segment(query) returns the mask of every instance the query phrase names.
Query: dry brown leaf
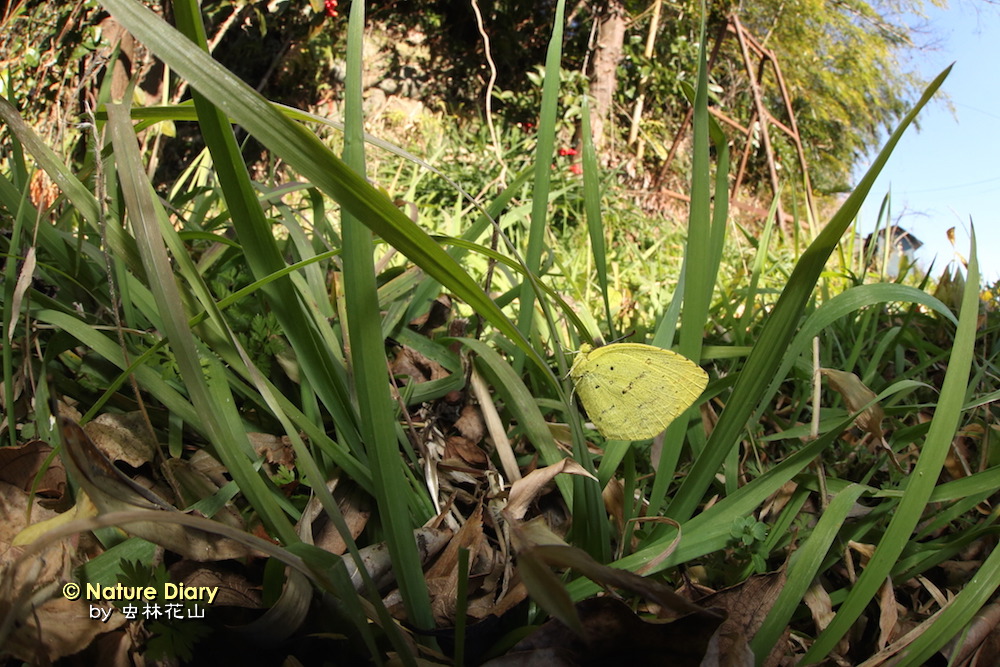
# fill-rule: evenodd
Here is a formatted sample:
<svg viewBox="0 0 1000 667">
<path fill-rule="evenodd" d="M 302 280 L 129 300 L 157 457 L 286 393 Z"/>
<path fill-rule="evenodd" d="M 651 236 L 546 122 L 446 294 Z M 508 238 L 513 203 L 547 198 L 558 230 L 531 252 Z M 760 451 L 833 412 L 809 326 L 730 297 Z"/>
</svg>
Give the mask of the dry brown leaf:
<svg viewBox="0 0 1000 667">
<path fill-rule="evenodd" d="M 934 292 L 934 296 L 943 302 L 951 309 L 955 312 L 959 311 L 965 287 L 965 277 L 958 267 L 954 267 L 949 265 L 938 279 Z"/>
<path fill-rule="evenodd" d="M 347 551 L 347 546 L 333 522 L 329 520 L 318 497 L 315 496 L 309 500 L 296 528 L 299 535 L 306 541 L 331 553 L 342 555 Z M 339 484 L 335 481 L 328 484 L 353 540 L 357 538 L 367 525 L 371 515 L 370 497 L 364 493 L 353 483 Z"/>
<path fill-rule="evenodd" d="M 846 371 L 823 368 L 819 372 L 827 378 L 832 388 L 842 395 L 848 411 L 852 413 L 859 411 L 866 405 L 877 398 L 876 394 L 860 381 L 857 375 Z M 876 403 L 861 412 L 855 420 L 856 425 L 865 432 L 871 434 L 877 441 L 881 440 L 883 432 L 882 425 L 884 413 L 880 406 Z"/>
<path fill-rule="evenodd" d="M 778 514 L 787 504 L 793 496 L 799 485 L 794 481 L 790 480 L 780 488 L 766 500 L 758 516 L 758 520 L 763 521 L 769 516 Z"/>
<path fill-rule="evenodd" d="M 485 663 L 491 667 L 504 667 L 510 665 L 639 665 L 697 666 L 722 664 L 719 656 L 717 632 L 723 617 L 707 612 L 697 612 L 669 622 L 651 622 L 641 619 L 622 602 L 608 597 L 583 600 L 576 607 L 584 632 L 579 636 L 558 620 L 552 619 L 519 643 L 504 657 Z M 743 659 L 730 660 L 730 656 L 722 656 L 728 665 L 753 665 Z"/>
<path fill-rule="evenodd" d="M 472 514 L 448 543 L 444 550 L 425 574 L 431 594 L 431 605 L 439 627 L 450 625 L 454 620 L 457 601 L 458 567 L 459 549 L 464 548 L 470 552 L 470 573 L 473 568 L 475 556 L 485 544 L 482 520 L 482 506 L 478 504 Z M 468 593 L 469 598 L 481 597 L 471 590 Z"/>
<path fill-rule="evenodd" d="M 956 589 L 964 587 L 968 582 L 977 572 L 982 565 L 982 561 L 978 560 L 956 561 L 951 560 L 942 562 L 939 566 L 946 574 L 945 586 Z"/>
<path fill-rule="evenodd" d="M 633 523 L 637 525 L 641 523 L 664 524 L 672 526 L 676 529 L 676 534 L 674 538 L 670 543 L 660 550 L 659 554 L 644 563 L 636 572 L 637 574 L 644 575 L 657 569 L 659 565 L 671 555 L 679 547 L 682 537 L 682 527 L 680 523 L 675 520 L 668 517 L 655 516 L 653 517 L 637 517 L 630 520 Z"/>
<path fill-rule="evenodd" d="M 880 608 L 879 625 L 879 636 L 877 642 L 877 647 L 880 651 L 885 648 L 893 638 L 899 618 L 895 593 L 891 578 L 887 578 L 879 589 L 878 603 Z"/>
<path fill-rule="evenodd" d="M 138 631 L 131 631 L 127 626 L 122 629 L 106 633 L 96 638 L 84 655 L 95 664 L 105 667 L 144 667 L 152 662 L 146 662 L 141 654 L 141 644 Z"/>
<path fill-rule="evenodd" d="M 769 613 L 786 581 L 785 571 L 782 569 L 776 572 L 753 576 L 737 585 L 721 590 L 698 601 L 699 605 L 708 608 L 720 608 L 726 610 L 728 617 L 720 629 L 721 649 L 724 655 L 738 652 L 741 645 L 746 643 L 747 639 L 755 636 Z"/>
<path fill-rule="evenodd" d="M 237 633 L 251 639 L 258 646 L 267 648 L 276 647 L 291 636 L 304 622 L 308 614 L 314 592 L 309 580 L 302 572 L 291 568 L 286 571 L 286 576 L 279 599 L 260 616 L 246 625 L 233 628 Z"/>
<path fill-rule="evenodd" d="M 824 630 L 832 620 L 835 615 L 833 611 L 831 598 L 823 586 L 818 582 L 811 586 L 804 596 L 803 601 L 811 612 L 818 634 Z"/>
<path fill-rule="evenodd" d="M 948 660 L 949 664 L 960 665 L 995 665 L 997 657 L 1000 653 L 1000 604 L 994 602 L 983 607 L 975 615 L 967 627 L 967 631 L 960 632 L 941 652 Z"/>
<path fill-rule="evenodd" d="M 518 582 L 509 589 L 490 611 L 490 613 L 501 616 L 517 606 L 528 597 L 528 592 L 523 582 Z"/>
<path fill-rule="evenodd" d="M 476 444 L 482 440 L 471 440 L 463 436 L 457 435 L 446 437 L 442 461 L 459 460 L 469 465 L 479 467 L 484 467 L 488 460 L 487 453 Z"/>
<path fill-rule="evenodd" d="M 154 435 L 150 433 L 143 416 L 139 411 L 124 414 L 104 413 L 85 425 L 84 430 L 94 443 L 112 462 L 123 461 L 135 469 L 153 461 L 156 451 L 156 440 Z"/>
<path fill-rule="evenodd" d="M 926 619 L 921 623 L 909 628 L 906 633 L 887 647 L 879 651 L 861 663 L 857 667 L 881 667 L 888 665 L 898 664 L 899 660 L 889 660 L 894 656 L 902 651 L 933 626 L 940 614 L 940 610 Z"/>
<path fill-rule="evenodd" d="M 28 585 L 35 587 L 48 584 L 65 578 L 69 571 L 76 541 L 69 538 L 58 541 L 33 558 L 31 563 L 21 563 L 16 572 L 11 569 L 30 543 L 45 532 L 44 522 L 58 520 L 62 515 L 41 506 L 36 498 L 31 514 L 32 525 L 27 524 L 27 509 L 30 498 L 26 492 L 6 482 L 0 482 L 0 601 L 12 599 L 22 587 Z"/>
<path fill-rule="evenodd" d="M 203 449 L 199 449 L 191 455 L 188 460 L 191 467 L 207 477 L 220 489 L 229 482 L 228 471 L 222 463 L 209 454 Z"/>
<path fill-rule="evenodd" d="M 190 462 L 184 459 L 173 458 L 166 461 L 161 465 L 161 471 L 171 488 L 179 506 L 183 508 L 189 507 L 202 500 L 210 497 L 218 491 L 219 487 L 203 473 L 193 467 Z M 241 515 L 231 503 L 228 503 L 212 516 L 216 520 L 236 528 L 243 529 L 245 525 Z"/>
<path fill-rule="evenodd" d="M 858 542 L 851 540 L 848 543 L 849 548 L 862 556 L 862 564 L 868 563 L 875 551 L 875 545 Z"/>
<path fill-rule="evenodd" d="M 623 535 L 625 526 L 624 519 L 624 497 L 623 484 L 621 480 L 614 478 L 609 481 L 602 491 L 602 498 L 607 512 L 612 518 L 619 536 Z"/>
<path fill-rule="evenodd" d="M 278 436 L 266 433 L 248 432 L 247 437 L 255 453 L 259 456 L 263 456 L 268 463 L 275 465 L 282 465 L 290 469 L 295 468 L 295 452 L 289 436 Z"/>
<path fill-rule="evenodd" d="M 426 581 L 428 593 L 431 601 L 431 608 L 436 628 L 450 627 L 454 622 L 456 606 L 455 601 L 455 586 L 453 581 L 448 577 L 431 578 L 427 577 Z"/>
<path fill-rule="evenodd" d="M 952 479 L 959 479 L 970 476 L 974 472 L 973 464 L 976 460 L 977 439 L 968 437 L 964 433 L 954 437 L 944 465 Z"/>
<path fill-rule="evenodd" d="M 435 361 L 423 355 L 415 349 L 403 346 L 391 364 L 391 370 L 394 376 L 407 376 L 411 382 L 421 383 L 448 377 L 451 373 Z"/>
<path fill-rule="evenodd" d="M 232 571 L 213 563 L 203 563 L 185 560 L 172 565 L 169 570 L 171 582 L 183 584 L 188 587 L 205 587 L 218 589 L 212 604 L 213 607 L 227 606 L 256 609 L 261 608 L 261 592 L 259 584 L 251 583 L 244 574 Z"/>
<path fill-rule="evenodd" d="M 681 586 L 677 588 L 677 593 L 686 599 L 691 601 L 700 600 L 710 595 L 714 594 L 716 590 L 704 584 L 710 579 L 706 566 L 699 564 L 689 564 L 684 568 L 683 575 L 684 578 Z"/>
<path fill-rule="evenodd" d="M 42 468 L 52 451 L 52 446 L 40 440 L 33 440 L 23 445 L 12 447 L 0 447 L 0 482 L 10 483 L 27 492 L 31 491 L 37 474 Z M 52 459 L 35 488 L 37 494 L 55 500 L 61 499 L 66 493 L 66 472 L 60 460 Z"/>
<path fill-rule="evenodd" d="M 940 608 L 946 607 L 949 603 L 949 595 L 947 590 L 942 591 L 938 586 L 923 575 L 919 575 L 915 578 L 930 596 L 934 603 Z"/>
<path fill-rule="evenodd" d="M 417 317 L 410 321 L 410 326 L 416 328 L 422 334 L 426 334 L 435 329 L 444 325 L 452 320 L 451 315 L 451 298 L 445 294 L 441 294 L 432 302 L 427 312 Z"/>
<path fill-rule="evenodd" d="M 700 606 L 692 603 L 678 595 L 674 590 L 654 579 L 599 563 L 583 550 L 568 545 L 551 531 L 540 518 L 511 526 L 513 542 L 518 554 L 519 563 L 529 558 L 542 563 L 548 567 L 570 569 L 601 585 L 621 588 L 638 594 L 662 607 L 661 616 L 686 614 L 703 610 Z"/>
<path fill-rule="evenodd" d="M 527 592 L 523 585 L 514 587 L 506 593 L 503 599 L 498 602 L 492 592 L 480 590 L 480 594 L 474 597 L 470 597 L 467 602 L 466 613 L 469 618 L 480 621 L 490 616 L 501 616 L 507 611 L 521 602 L 527 597 Z"/>
<path fill-rule="evenodd" d="M 37 264 L 36 247 L 33 245 L 28 247 L 24 260 L 21 266 L 17 280 L 12 294 L 9 312 L 16 313 L 20 312 L 22 301 L 32 283 L 35 269 Z M 7 330 L 3 334 L 4 344 L 8 345 L 13 341 L 15 330 L 20 318 L 12 317 Z M 32 177 L 32 185 L 36 182 L 36 176 L 44 179 L 45 175 L 40 175 L 36 172 Z M 8 423 L 8 428 L 12 427 Z"/>
<path fill-rule="evenodd" d="M 470 551 L 470 555 L 475 555 L 486 538 L 483 533 L 483 506 L 478 504 L 459 530 L 450 541 L 431 567 L 426 572 L 427 578 L 434 578 L 453 575 L 457 572 L 459 549 L 464 548 Z M 470 560 L 470 571 L 474 568 Z"/>
<path fill-rule="evenodd" d="M 77 653 L 85 648 L 99 635 L 116 629 L 125 624 L 126 620 L 123 614 L 111 613 L 106 622 L 89 616 L 94 608 L 106 610 L 114 606 L 110 604 L 94 604 L 76 600 L 71 601 L 60 597 L 44 603 L 23 617 L 22 622 L 6 640 L 4 649 L 16 658 L 34 664 L 49 664 L 57 659 Z"/>
<path fill-rule="evenodd" d="M 471 405 L 467 405 L 462 408 L 460 416 L 455 422 L 454 427 L 459 433 L 472 443 L 476 443 L 481 442 L 485 435 L 486 431 L 485 423 L 480 409 L 476 406 Z"/>
<path fill-rule="evenodd" d="M 535 470 L 525 476 L 511 485 L 507 506 L 503 513 L 512 521 L 520 521 L 525 515 L 530 506 L 554 477 L 561 473 L 575 474 L 597 479 L 592 474 L 588 472 L 578 463 L 572 459 L 566 458 L 558 463 Z"/>
<path fill-rule="evenodd" d="M 61 417 L 63 447 L 62 458 L 68 469 L 100 511 L 106 513 L 139 509 L 180 513 L 168 503 L 151 491 L 137 484 L 120 472 L 94 444 L 84 430 L 77 423 Z M 160 545 L 183 556 L 200 561 L 221 560 L 245 557 L 250 553 L 248 548 L 240 542 L 176 523 L 141 520 L 128 524 L 127 532 Z"/>
</svg>

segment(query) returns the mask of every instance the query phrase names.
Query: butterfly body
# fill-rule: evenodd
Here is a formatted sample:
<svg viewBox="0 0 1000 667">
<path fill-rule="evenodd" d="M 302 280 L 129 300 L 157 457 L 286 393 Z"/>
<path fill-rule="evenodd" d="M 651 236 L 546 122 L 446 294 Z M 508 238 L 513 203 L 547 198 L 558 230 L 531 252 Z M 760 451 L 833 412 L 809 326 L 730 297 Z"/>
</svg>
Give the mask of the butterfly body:
<svg viewBox="0 0 1000 667">
<path fill-rule="evenodd" d="M 581 346 L 580 354 L 569 373 L 577 392 L 594 426 L 606 438 L 616 440 L 642 440 L 654 437 L 695 402 L 707 384 L 708 376 L 700 367 L 681 355 L 658 347 L 635 343 L 619 343 L 593 349 L 588 345 Z"/>
</svg>

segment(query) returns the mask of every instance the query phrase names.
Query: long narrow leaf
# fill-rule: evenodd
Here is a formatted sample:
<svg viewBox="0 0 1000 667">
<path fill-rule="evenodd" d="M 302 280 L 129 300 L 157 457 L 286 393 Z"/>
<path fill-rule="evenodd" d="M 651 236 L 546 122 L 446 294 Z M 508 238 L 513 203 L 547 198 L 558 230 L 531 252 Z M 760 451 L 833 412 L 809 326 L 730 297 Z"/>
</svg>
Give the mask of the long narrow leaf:
<svg viewBox="0 0 1000 667">
<path fill-rule="evenodd" d="M 518 330 L 466 272 L 386 197 L 329 151 L 315 135 L 286 117 L 282 112 L 243 83 L 199 49 L 194 49 L 167 23 L 134 0 L 109 0 L 104 4 L 127 29 L 232 119 L 248 130 L 276 155 L 281 157 L 306 178 L 329 195 L 385 240 L 449 289 L 513 341 L 540 368 L 546 364 Z"/>
<path fill-rule="evenodd" d="M 764 326 L 759 339 L 741 371 L 731 397 L 702 453 L 698 458 L 667 511 L 669 516 L 681 520 L 691 516 L 726 457 L 738 441 L 739 435 L 781 363 L 788 344 L 794 335 L 800 318 L 826 262 L 846 229 L 850 226 L 879 173 L 904 132 L 942 84 L 950 71 L 950 67 L 937 76 L 893 134 L 857 187 L 800 258 L 787 285 Z"/>
<path fill-rule="evenodd" d="M 974 228 L 973 230 L 967 282 L 962 301 L 959 324 L 938 404 L 918 461 L 913 471 L 904 481 L 905 493 L 871 559 L 834 618 L 803 658 L 804 663 L 818 659 L 829 653 L 874 597 L 897 561 L 922 515 L 934 488 L 956 432 L 962 410 L 973 357 L 979 305 L 978 295 L 979 277 Z"/>
<path fill-rule="evenodd" d="M 554 155 L 555 127 L 559 92 L 565 0 L 556 0 L 553 28 L 547 50 L 542 97 L 538 130 L 538 141 L 535 153 L 535 165 L 532 206 L 527 249 L 525 255 L 526 269 L 533 275 L 538 275 L 539 271 L 548 216 L 549 191 L 551 178 L 550 166 Z M 526 338 L 531 338 L 535 295 L 531 281 L 525 281 L 521 287 L 519 299 L 520 306 L 518 328 Z"/>
<path fill-rule="evenodd" d="M 394 406 L 389 390 L 388 368 L 382 334 L 373 254 L 374 248 L 370 230 L 349 211 L 344 211 L 340 219 L 344 244 L 343 264 L 351 360 L 360 419 L 360 428 L 373 468 L 373 479 L 380 520 L 385 529 L 388 548 L 401 595 L 410 621 L 418 628 L 431 629 L 434 625 L 429 595 L 413 533 L 414 523 L 407 494 L 409 490 L 396 437 Z M 362 101 L 363 32 L 365 21 L 364 2 L 352 2 L 348 31 L 344 161 L 353 171 L 362 177 L 365 170 Z M 419 517 L 421 523 L 428 517 Z"/>
<path fill-rule="evenodd" d="M 182 302 L 159 229 L 159 222 L 149 183 L 145 180 L 138 154 L 138 149 L 127 110 L 115 105 L 109 105 L 109 125 L 117 159 L 121 167 L 119 172 L 137 238 L 137 243 L 147 274 L 155 277 L 152 291 L 163 319 L 163 326 L 203 427 L 243 492 L 248 497 L 277 536 L 288 543 L 297 541 L 294 529 L 269 496 L 269 491 L 244 452 L 251 451 L 231 396 L 217 400 L 205 379 L 201 365 L 205 361 L 214 371 L 214 383 L 224 379 L 221 366 L 211 356 L 200 353 L 187 324 L 188 318 L 181 308 Z"/>
</svg>

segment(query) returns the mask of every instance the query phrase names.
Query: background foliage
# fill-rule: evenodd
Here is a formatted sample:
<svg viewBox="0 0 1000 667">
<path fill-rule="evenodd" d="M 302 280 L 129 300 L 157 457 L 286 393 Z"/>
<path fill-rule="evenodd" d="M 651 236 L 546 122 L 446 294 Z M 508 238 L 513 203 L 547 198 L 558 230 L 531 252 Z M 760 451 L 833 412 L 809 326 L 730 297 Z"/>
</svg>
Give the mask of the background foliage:
<svg viewBox="0 0 1000 667">
<path fill-rule="evenodd" d="M 95 5 L 79 30 L 89 49 L 76 73 L 60 72 L 41 110 L 23 91 L 43 90 L 41 65 L 61 66 L 65 35 L 50 37 L 37 66 L 15 63 L 5 90 L 23 111 L 3 103 L 3 383 L 5 451 L 60 445 L 1 491 L 16 507 L 0 580 L 2 650 L 34 662 L 80 652 L 93 663 L 102 646 L 36 639 L 59 628 L 56 586 L 67 577 L 161 581 L 162 546 L 170 578 L 219 571 L 202 561 L 225 561 L 233 590 L 259 590 L 261 598 L 188 628 L 139 623 L 119 639 L 131 651 L 173 657 L 374 660 L 472 662 L 503 653 L 548 616 L 579 632 L 602 586 L 621 589 L 633 605 L 613 613 L 624 623 L 683 616 L 697 628 L 671 643 L 636 646 L 633 634 L 607 641 L 613 657 L 659 660 L 715 636 L 721 619 L 689 602 L 718 603 L 731 613 L 726 635 L 747 637 L 725 655 L 856 662 L 883 655 L 922 665 L 939 651 L 949 660 L 981 646 L 963 632 L 997 588 L 995 401 L 998 323 L 990 295 L 980 298 L 974 248 L 966 275 L 936 291 L 912 271 L 882 283 L 851 234 L 852 221 L 894 146 L 948 74 L 939 75 L 907 112 L 863 179 L 816 232 L 781 236 L 772 212 L 743 227 L 729 216 L 730 141 L 708 112 L 737 86 L 738 66 L 705 71 L 705 31 L 672 40 L 671 63 L 697 59 L 652 88 L 681 113 L 678 85 L 692 101 L 693 131 L 683 159 L 690 204 L 677 217 L 651 216 L 636 183 L 646 167 L 602 169 L 590 138 L 580 44 L 586 13 L 560 21 L 565 4 L 491 8 L 526 32 L 521 74 L 501 83 L 499 129 L 479 124 L 472 67 L 455 87 L 441 74 L 460 59 L 411 67 L 459 13 L 458 4 L 436 4 L 417 33 L 399 30 L 384 70 L 366 48 L 364 7 L 327 22 L 313 6 L 208 6 L 206 29 L 195 2 L 174 2 L 173 28 L 132 0 L 108 0 L 106 6 L 169 70 L 134 51 L 132 73 L 146 71 L 146 93 L 126 96 L 105 71 L 116 63 Z M 587 427 L 566 374 L 580 343 L 622 335 L 680 350 L 712 375 L 700 402 L 651 444 L 607 441 Z M 146 411 L 141 432 L 154 453 L 116 475 L 71 455 L 83 440 L 67 422 L 55 429 L 48 399 L 61 395 L 79 408 L 78 420 Z M 57 523 L 27 522 L 37 483 L 59 460 L 72 470 L 73 493 L 63 493 Z M 387 89 L 408 81 L 457 92 L 411 116 Z M 11 45 L 37 25 L 69 26 L 57 7 L 19 4 Z M 253 89 L 262 84 L 287 101 L 312 89 L 333 120 L 274 105 Z M 136 509 L 132 482 L 144 478 L 184 513 Z M 191 491 L 174 474 L 209 458 L 214 476 Z M 448 528 L 443 551 L 427 555 L 425 525 Z M 290 30 L 263 73 L 267 50 L 240 40 L 264 40 Z M 233 66 L 239 76 L 201 52 L 218 38 Z M 393 581 L 378 584 L 373 554 L 386 554 Z M 89 104 L 58 114 L 67 89 Z M 557 645 L 580 656 L 595 648 L 564 637 Z M 820 389 L 832 370 L 858 377 Z M 671 136 L 657 106 L 648 126 Z M 259 621 L 269 633 L 228 634 Z M 736 599 L 702 596 L 731 585 Z M 882 417 L 856 420 L 877 401 Z M 377 14 L 427 5 L 380 5 Z M 730 9 L 714 7 L 706 31 Z"/>
</svg>

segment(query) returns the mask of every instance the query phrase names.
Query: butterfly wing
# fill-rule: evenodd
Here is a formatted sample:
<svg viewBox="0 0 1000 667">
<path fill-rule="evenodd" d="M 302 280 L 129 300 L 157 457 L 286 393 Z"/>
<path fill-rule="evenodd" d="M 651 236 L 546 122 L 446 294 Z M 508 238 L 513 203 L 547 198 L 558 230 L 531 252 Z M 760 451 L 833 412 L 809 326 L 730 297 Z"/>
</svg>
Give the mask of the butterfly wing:
<svg viewBox="0 0 1000 667">
<path fill-rule="evenodd" d="M 591 420 L 605 438 L 621 440 L 641 440 L 654 437 L 697 400 L 707 383 L 707 376 L 701 368 L 681 355 L 652 346 L 630 343 L 619 343 L 589 351 L 584 349 L 571 372 L 577 391 Z"/>
</svg>

